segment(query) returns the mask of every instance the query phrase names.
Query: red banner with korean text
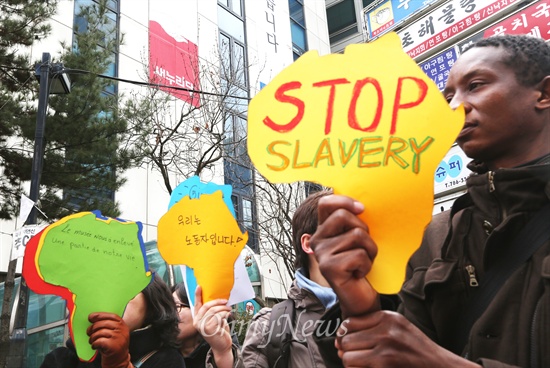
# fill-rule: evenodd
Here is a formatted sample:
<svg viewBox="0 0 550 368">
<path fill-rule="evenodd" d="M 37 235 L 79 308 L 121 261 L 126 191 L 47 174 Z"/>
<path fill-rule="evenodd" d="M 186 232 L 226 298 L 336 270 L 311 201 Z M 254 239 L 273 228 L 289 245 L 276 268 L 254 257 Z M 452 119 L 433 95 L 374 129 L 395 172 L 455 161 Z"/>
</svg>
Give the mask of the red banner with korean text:
<svg viewBox="0 0 550 368">
<path fill-rule="evenodd" d="M 196 107 L 200 107 L 200 101 L 199 94 L 195 92 L 200 89 L 199 82 L 198 46 L 192 42 L 181 37 L 177 39 L 167 33 L 160 23 L 154 20 L 149 20 L 149 83 L 161 85 L 160 89 L 167 93 Z"/>
<path fill-rule="evenodd" d="M 550 40 L 550 0 L 540 0 L 534 4 L 498 23 L 484 31 L 483 37 L 489 37 L 502 34 L 528 34 L 532 36 L 546 40 Z"/>
</svg>

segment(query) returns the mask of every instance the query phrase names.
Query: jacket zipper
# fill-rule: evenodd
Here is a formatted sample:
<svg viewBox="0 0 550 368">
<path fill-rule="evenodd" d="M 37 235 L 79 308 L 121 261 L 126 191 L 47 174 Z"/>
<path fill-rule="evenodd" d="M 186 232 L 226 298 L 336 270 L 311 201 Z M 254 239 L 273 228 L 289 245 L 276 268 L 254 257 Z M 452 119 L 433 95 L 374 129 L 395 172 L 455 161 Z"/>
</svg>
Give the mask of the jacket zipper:
<svg viewBox="0 0 550 368">
<path fill-rule="evenodd" d="M 487 175 L 488 175 L 489 194 L 490 193 L 494 193 L 496 190 L 496 188 L 494 180 L 495 172 L 493 171 L 488 171 Z M 495 199 L 496 199 L 499 206 L 499 211 L 500 217 L 501 215 L 500 221 L 504 221 L 504 220 L 507 216 L 506 210 L 505 208 L 504 210 L 495 194 Z"/>
<path fill-rule="evenodd" d="M 540 309 L 541 299 L 539 299 L 536 305 L 532 321 L 530 335 L 530 344 L 531 344 L 530 348 L 531 352 L 530 363 L 530 367 L 534 368 L 538 368 L 538 342 L 536 336 L 536 330 L 538 318 L 538 313 Z"/>
<path fill-rule="evenodd" d="M 465 266 L 465 268 L 468 274 L 469 279 L 469 283 L 470 287 L 478 287 L 479 285 L 475 272 L 475 268 L 473 265 L 469 264 L 470 265 Z"/>
<path fill-rule="evenodd" d="M 488 175 L 489 189 L 490 194 L 496 190 L 494 183 L 494 174 L 496 174 L 492 171 L 488 171 Z"/>
</svg>

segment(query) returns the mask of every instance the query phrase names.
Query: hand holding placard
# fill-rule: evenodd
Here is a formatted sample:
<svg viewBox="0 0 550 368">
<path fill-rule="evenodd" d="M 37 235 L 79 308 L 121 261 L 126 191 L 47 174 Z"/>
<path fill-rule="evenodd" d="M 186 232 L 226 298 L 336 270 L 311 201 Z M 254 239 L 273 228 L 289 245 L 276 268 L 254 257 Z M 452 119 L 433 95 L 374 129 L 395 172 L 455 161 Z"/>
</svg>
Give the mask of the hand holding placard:
<svg viewBox="0 0 550 368">
<path fill-rule="evenodd" d="M 366 208 L 361 217 L 368 226 L 379 251 L 371 271 L 367 277 L 375 289 L 382 293 L 396 293 L 404 280 L 406 261 L 419 245 L 424 228 L 431 218 L 433 202 L 433 183 L 435 169 L 451 146 L 464 122 L 463 110 L 452 111 L 436 86 L 401 48 L 399 37 L 393 32 L 372 43 L 348 45 L 343 55 L 335 54 L 320 57 L 313 51 L 306 53 L 277 76 L 253 98 L 249 107 L 248 122 L 248 152 L 257 169 L 271 182 L 287 183 L 303 180 L 314 181 L 333 188 L 335 193 L 348 195 L 362 202 Z"/>
<path fill-rule="evenodd" d="M 93 312 L 110 312 L 121 316 L 128 301 L 145 288 L 151 279 L 141 235 L 141 224 L 103 217 L 97 212 L 81 212 L 64 218 L 49 226 L 32 238 L 27 245 L 23 265 L 23 275 L 30 288 L 37 293 L 59 295 L 65 299 L 70 313 L 69 327 L 79 358 L 87 361 L 93 359 L 96 353 L 89 344 L 86 329 L 90 324 L 87 316 Z"/>
</svg>

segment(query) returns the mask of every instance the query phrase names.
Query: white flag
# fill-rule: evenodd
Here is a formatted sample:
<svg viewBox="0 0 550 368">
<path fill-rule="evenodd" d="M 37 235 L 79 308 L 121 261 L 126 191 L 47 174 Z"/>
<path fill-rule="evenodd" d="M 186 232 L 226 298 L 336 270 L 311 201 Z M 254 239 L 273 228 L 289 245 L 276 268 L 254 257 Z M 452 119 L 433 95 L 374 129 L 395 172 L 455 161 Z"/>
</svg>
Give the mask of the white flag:
<svg viewBox="0 0 550 368">
<path fill-rule="evenodd" d="M 27 219 L 35 203 L 30 199 L 23 194 L 21 194 L 20 211 L 19 217 L 18 218 L 20 226 L 24 226 L 23 225 Z"/>
</svg>

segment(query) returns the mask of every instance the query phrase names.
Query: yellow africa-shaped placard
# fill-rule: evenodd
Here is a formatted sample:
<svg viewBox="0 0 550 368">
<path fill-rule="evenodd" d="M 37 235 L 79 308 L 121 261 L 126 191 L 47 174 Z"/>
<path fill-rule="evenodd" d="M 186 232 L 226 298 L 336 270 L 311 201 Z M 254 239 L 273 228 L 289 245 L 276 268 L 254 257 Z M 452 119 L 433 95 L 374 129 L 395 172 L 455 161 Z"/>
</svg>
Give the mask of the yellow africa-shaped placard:
<svg viewBox="0 0 550 368">
<path fill-rule="evenodd" d="M 379 293 L 394 293 L 399 290 L 405 276 L 406 262 L 420 244 L 424 228 L 431 219 L 435 170 L 453 143 L 464 122 L 464 109 L 451 110 L 438 88 L 402 49 L 399 37 L 394 33 L 389 33 L 372 43 L 348 45 L 344 54 L 333 54 L 321 57 L 314 51 L 307 52 L 277 76 L 253 98 L 249 107 L 248 122 L 248 152 L 258 171 L 272 182 L 314 181 L 333 188 L 335 193 L 348 195 L 362 202 L 367 207 L 361 218 L 369 227 L 371 236 L 378 245 L 378 254 L 367 279 Z"/>
<path fill-rule="evenodd" d="M 211 194 L 201 194 L 199 198 L 192 199 L 188 196 L 183 197 L 169 209 L 167 213 L 160 218 L 158 225 L 158 250 L 164 260 L 170 264 L 184 264 L 193 269 L 197 282 L 203 289 L 202 298 L 204 303 L 218 298 L 228 299 L 234 282 L 234 263 L 248 240 L 248 233 L 243 234 L 239 228 L 238 224 L 225 203 L 221 191 L 217 191 Z"/>
</svg>

